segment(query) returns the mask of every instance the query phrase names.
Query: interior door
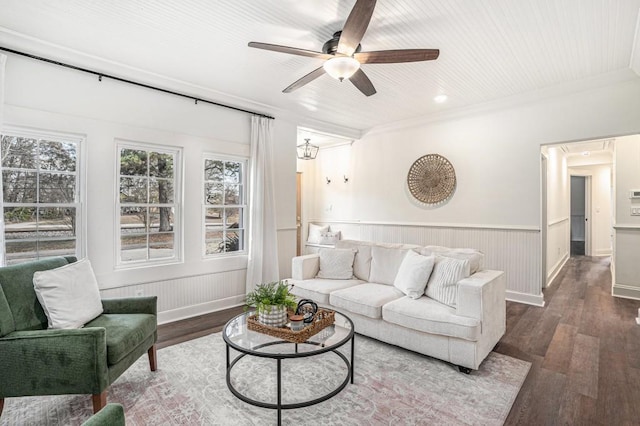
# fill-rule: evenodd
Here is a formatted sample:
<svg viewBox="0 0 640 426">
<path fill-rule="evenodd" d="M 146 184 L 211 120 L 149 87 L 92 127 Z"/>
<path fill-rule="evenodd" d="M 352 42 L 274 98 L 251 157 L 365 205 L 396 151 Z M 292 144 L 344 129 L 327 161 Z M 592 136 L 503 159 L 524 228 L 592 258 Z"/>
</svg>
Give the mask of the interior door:
<svg viewBox="0 0 640 426">
<path fill-rule="evenodd" d="M 584 256 L 586 253 L 587 221 L 588 221 L 586 205 L 587 197 L 586 199 L 587 189 L 585 176 L 571 176 L 571 200 L 570 204 L 571 216 L 570 241 L 570 252 L 571 256 Z"/>
</svg>

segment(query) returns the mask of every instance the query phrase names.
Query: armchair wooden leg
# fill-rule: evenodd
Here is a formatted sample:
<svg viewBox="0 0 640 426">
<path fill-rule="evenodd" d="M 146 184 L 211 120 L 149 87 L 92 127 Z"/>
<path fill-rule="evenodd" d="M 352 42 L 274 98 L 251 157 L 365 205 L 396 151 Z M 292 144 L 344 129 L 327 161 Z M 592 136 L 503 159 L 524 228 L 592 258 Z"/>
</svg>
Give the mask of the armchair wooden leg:
<svg viewBox="0 0 640 426">
<path fill-rule="evenodd" d="M 154 344 L 149 348 L 148 353 L 149 362 L 151 371 L 156 371 L 157 369 L 157 356 L 156 345 Z"/>
<path fill-rule="evenodd" d="M 0 398 L 0 415 L 1 415 L 3 410 L 4 404 L 4 398 Z"/>
<path fill-rule="evenodd" d="M 93 410 L 94 414 L 101 410 L 106 404 L 106 394 L 107 394 L 106 390 L 99 394 L 93 394 L 92 396 Z"/>
</svg>

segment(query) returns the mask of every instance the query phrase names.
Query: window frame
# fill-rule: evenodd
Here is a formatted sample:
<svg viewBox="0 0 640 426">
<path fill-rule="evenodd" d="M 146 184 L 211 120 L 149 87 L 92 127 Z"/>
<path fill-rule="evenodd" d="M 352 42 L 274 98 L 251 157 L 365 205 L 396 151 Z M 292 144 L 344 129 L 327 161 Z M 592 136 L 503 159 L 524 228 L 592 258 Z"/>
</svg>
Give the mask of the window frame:
<svg viewBox="0 0 640 426">
<path fill-rule="evenodd" d="M 6 203 L 1 199 L 4 216 L 4 207 L 14 207 L 23 206 L 31 208 L 49 208 L 72 207 L 76 209 L 75 220 L 75 256 L 79 259 L 87 257 L 87 211 L 86 207 L 87 181 L 87 162 L 86 135 L 77 133 L 40 129 L 14 125 L 5 125 L 0 130 L 0 138 L 8 136 L 65 143 L 75 143 L 76 147 L 75 195 L 75 202 L 62 204 L 37 202 L 31 203 Z M 3 234 L 2 239 L 4 246 L 4 255 L 0 260 L 0 266 L 7 266 L 6 238 Z M 40 256 L 37 250 L 37 257 L 16 263 L 17 264 L 52 256 L 50 255 Z M 46 239 L 32 238 L 24 241 L 55 241 L 56 239 Z M 36 173 L 40 175 L 41 170 L 38 166 Z M 0 163 L 0 171 L 5 170 Z M 67 240 L 71 238 L 60 238 L 60 240 Z M 73 172 L 63 172 L 63 174 L 70 174 Z"/>
<path fill-rule="evenodd" d="M 183 211 L 184 207 L 183 196 L 183 147 L 121 139 L 115 139 L 115 177 L 114 182 L 115 188 L 114 199 L 115 197 L 114 233 L 115 242 L 114 249 L 115 269 L 131 269 L 165 265 L 178 264 L 183 262 Z M 174 156 L 173 209 L 174 221 L 174 252 L 172 257 L 159 258 L 155 259 L 147 258 L 143 260 L 123 261 L 121 239 L 122 234 L 121 225 L 121 208 L 128 205 L 135 206 L 142 206 L 147 208 L 160 207 L 160 203 L 154 203 L 122 204 L 120 198 L 120 153 L 122 149 L 142 150 L 148 152 L 154 152 L 164 154 L 170 154 Z M 144 235 L 151 235 L 148 229 Z M 147 251 L 149 246 L 147 239 Z"/>
<path fill-rule="evenodd" d="M 201 166 L 201 188 L 200 192 L 201 208 L 201 247 L 203 259 L 211 259 L 234 256 L 246 256 L 248 253 L 248 228 L 249 206 L 248 198 L 249 190 L 249 181 L 248 177 L 249 167 L 249 158 L 242 156 L 213 153 L 214 152 L 205 152 L 202 157 Z M 206 210 L 211 208 L 238 208 L 242 209 L 242 219 L 243 227 L 241 227 L 243 238 L 242 250 L 218 253 L 207 254 L 207 233 Z M 243 203 L 230 205 L 220 204 L 207 204 L 205 197 L 206 184 L 211 181 L 205 180 L 205 165 L 207 160 L 228 162 L 228 161 L 240 163 L 242 166 L 241 178 L 239 183 L 242 187 L 241 196 Z"/>
</svg>

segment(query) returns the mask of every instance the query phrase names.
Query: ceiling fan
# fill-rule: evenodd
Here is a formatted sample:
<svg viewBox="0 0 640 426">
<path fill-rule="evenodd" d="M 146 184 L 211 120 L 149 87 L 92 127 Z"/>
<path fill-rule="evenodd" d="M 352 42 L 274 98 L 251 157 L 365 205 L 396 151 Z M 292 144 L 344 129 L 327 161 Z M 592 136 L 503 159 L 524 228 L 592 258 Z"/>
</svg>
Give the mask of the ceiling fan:
<svg viewBox="0 0 640 426">
<path fill-rule="evenodd" d="M 408 49 L 362 52 L 360 43 L 367 29 L 374 11 L 376 0 L 357 0 L 346 21 L 343 29 L 333 34 L 333 38 L 325 43 L 321 52 L 292 47 L 256 42 L 249 42 L 249 47 L 326 60 L 323 65 L 298 80 L 283 90 L 284 93 L 289 93 L 307 84 L 326 73 L 341 81 L 347 78 L 366 96 L 370 96 L 376 93 L 374 86 L 361 68 L 360 64 L 374 64 L 412 62 L 434 60 L 439 57 L 439 49 Z"/>
</svg>

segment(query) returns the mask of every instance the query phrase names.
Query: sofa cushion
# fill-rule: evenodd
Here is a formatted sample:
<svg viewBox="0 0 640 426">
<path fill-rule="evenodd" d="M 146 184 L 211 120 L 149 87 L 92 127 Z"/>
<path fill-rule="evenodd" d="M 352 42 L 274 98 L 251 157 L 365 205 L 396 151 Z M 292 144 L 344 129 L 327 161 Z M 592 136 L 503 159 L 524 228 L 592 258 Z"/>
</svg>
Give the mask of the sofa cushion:
<svg viewBox="0 0 640 426">
<path fill-rule="evenodd" d="M 319 253 L 319 271 L 317 275 L 318 278 L 335 279 L 353 279 L 353 266 L 355 250 L 351 249 L 322 249 Z"/>
<path fill-rule="evenodd" d="M 156 331 L 156 316 L 151 314 L 103 314 L 88 323 L 84 327 L 102 327 L 106 329 L 107 359 L 107 365 L 113 365 L 120 361 L 146 339 Z"/>
<path fill-rule="evenodd" d="M 395 287 L 382 284 L 368 283 L 332 292 L 329 298 L 331 305 L 339 309 L 343 309 L 347 311 L 366 316 L 371 318 L 378 319 L 382 317 L 382 306 L 391 301 L 395 300 L 404 296 L 402 292 Z"/>
<path fill-rule="evenodd" d="M 469 260 L 470 264 L 470 274 L 476 273 L 484 268 L 484 254 L 477 250 L 469 248 L 451 248 L 439 246 L 427 246 L 420 249 L 419 253 L 426 256 L 437 255 L 464 260 Z"/>
<path fill-rule="evenodd" d="M 355 279 L 347 280 L 338 280 L 314 278 L 316 279 L 298 280 L 288 280 L 289 283 L 294 285 L 290 292 L 300 299 L 310 299 L 320 304 L 327 305 L 329 304 L 329 294 L 334 291 L 351 287 L 362 284 L 364 281 Z"/>
<path fill-rule="evenodd" d="M 434 267 L 428 282 L 425 294 L 429 297 L 454 308 L 457 302 L 457 283 L 461 280 L 470 276 L 470 271 L 469 260 L 463 260 L 440 256 L 436 256 Z"/>
<path fill-rule="evenodd" d="M 354 276 L 358 279 L 366 281 L 369 281 L 370 270 L 371 266 L 371 248 L 374 243 L 356 241 L 354 240 L 341 240 L 336 242 L 335 248 L 350 248 L 356 250 L 353 267 Z"/>
<path fill-rule="evenodd" d="M 401 264 L 397 275 L 394 281 L 394 286 L 403 292 L 404 294 L 413 299 L 418 299 L 424 295 L 428 280 L 433 268 L 435 260 L 435 256 L 423 256 L 410 249 L 406 254 Z"/>
<path fill-rule="evenodd" d="M 371 269 L 369 280 L 370 282 L 382 284 L 393 285 L 396 276 L 400 266 L 408 250 L 409 249 L 392 248 L 377 246 L 373 246 L 371 250 L 372 254 Z"/>
<path fill-rule="evenodd" d="M 84 324 L 100 315 L 103 311 L 98 284 L 89 260 L 85 259 L 61 267 L 43 271 L 36 271 L 33 276 L 33 283 L 37 297 L 48 319 L 48 328 L 59 329 L 66 329 L 81 328 Z"/>
<path fill-rule="evenodd" d="M 382 318 L 389 323 L 400 325 L 407 328 L 429 333 L 459 338 L 472 341 L 477 341 L 481 331 L 481 325 L 478 319 L 456 315 L 455 309 L 427 297 L 414 300 L 407 297 L 403 297 L 385 304 L 382 309 Z"/>
</svg>

